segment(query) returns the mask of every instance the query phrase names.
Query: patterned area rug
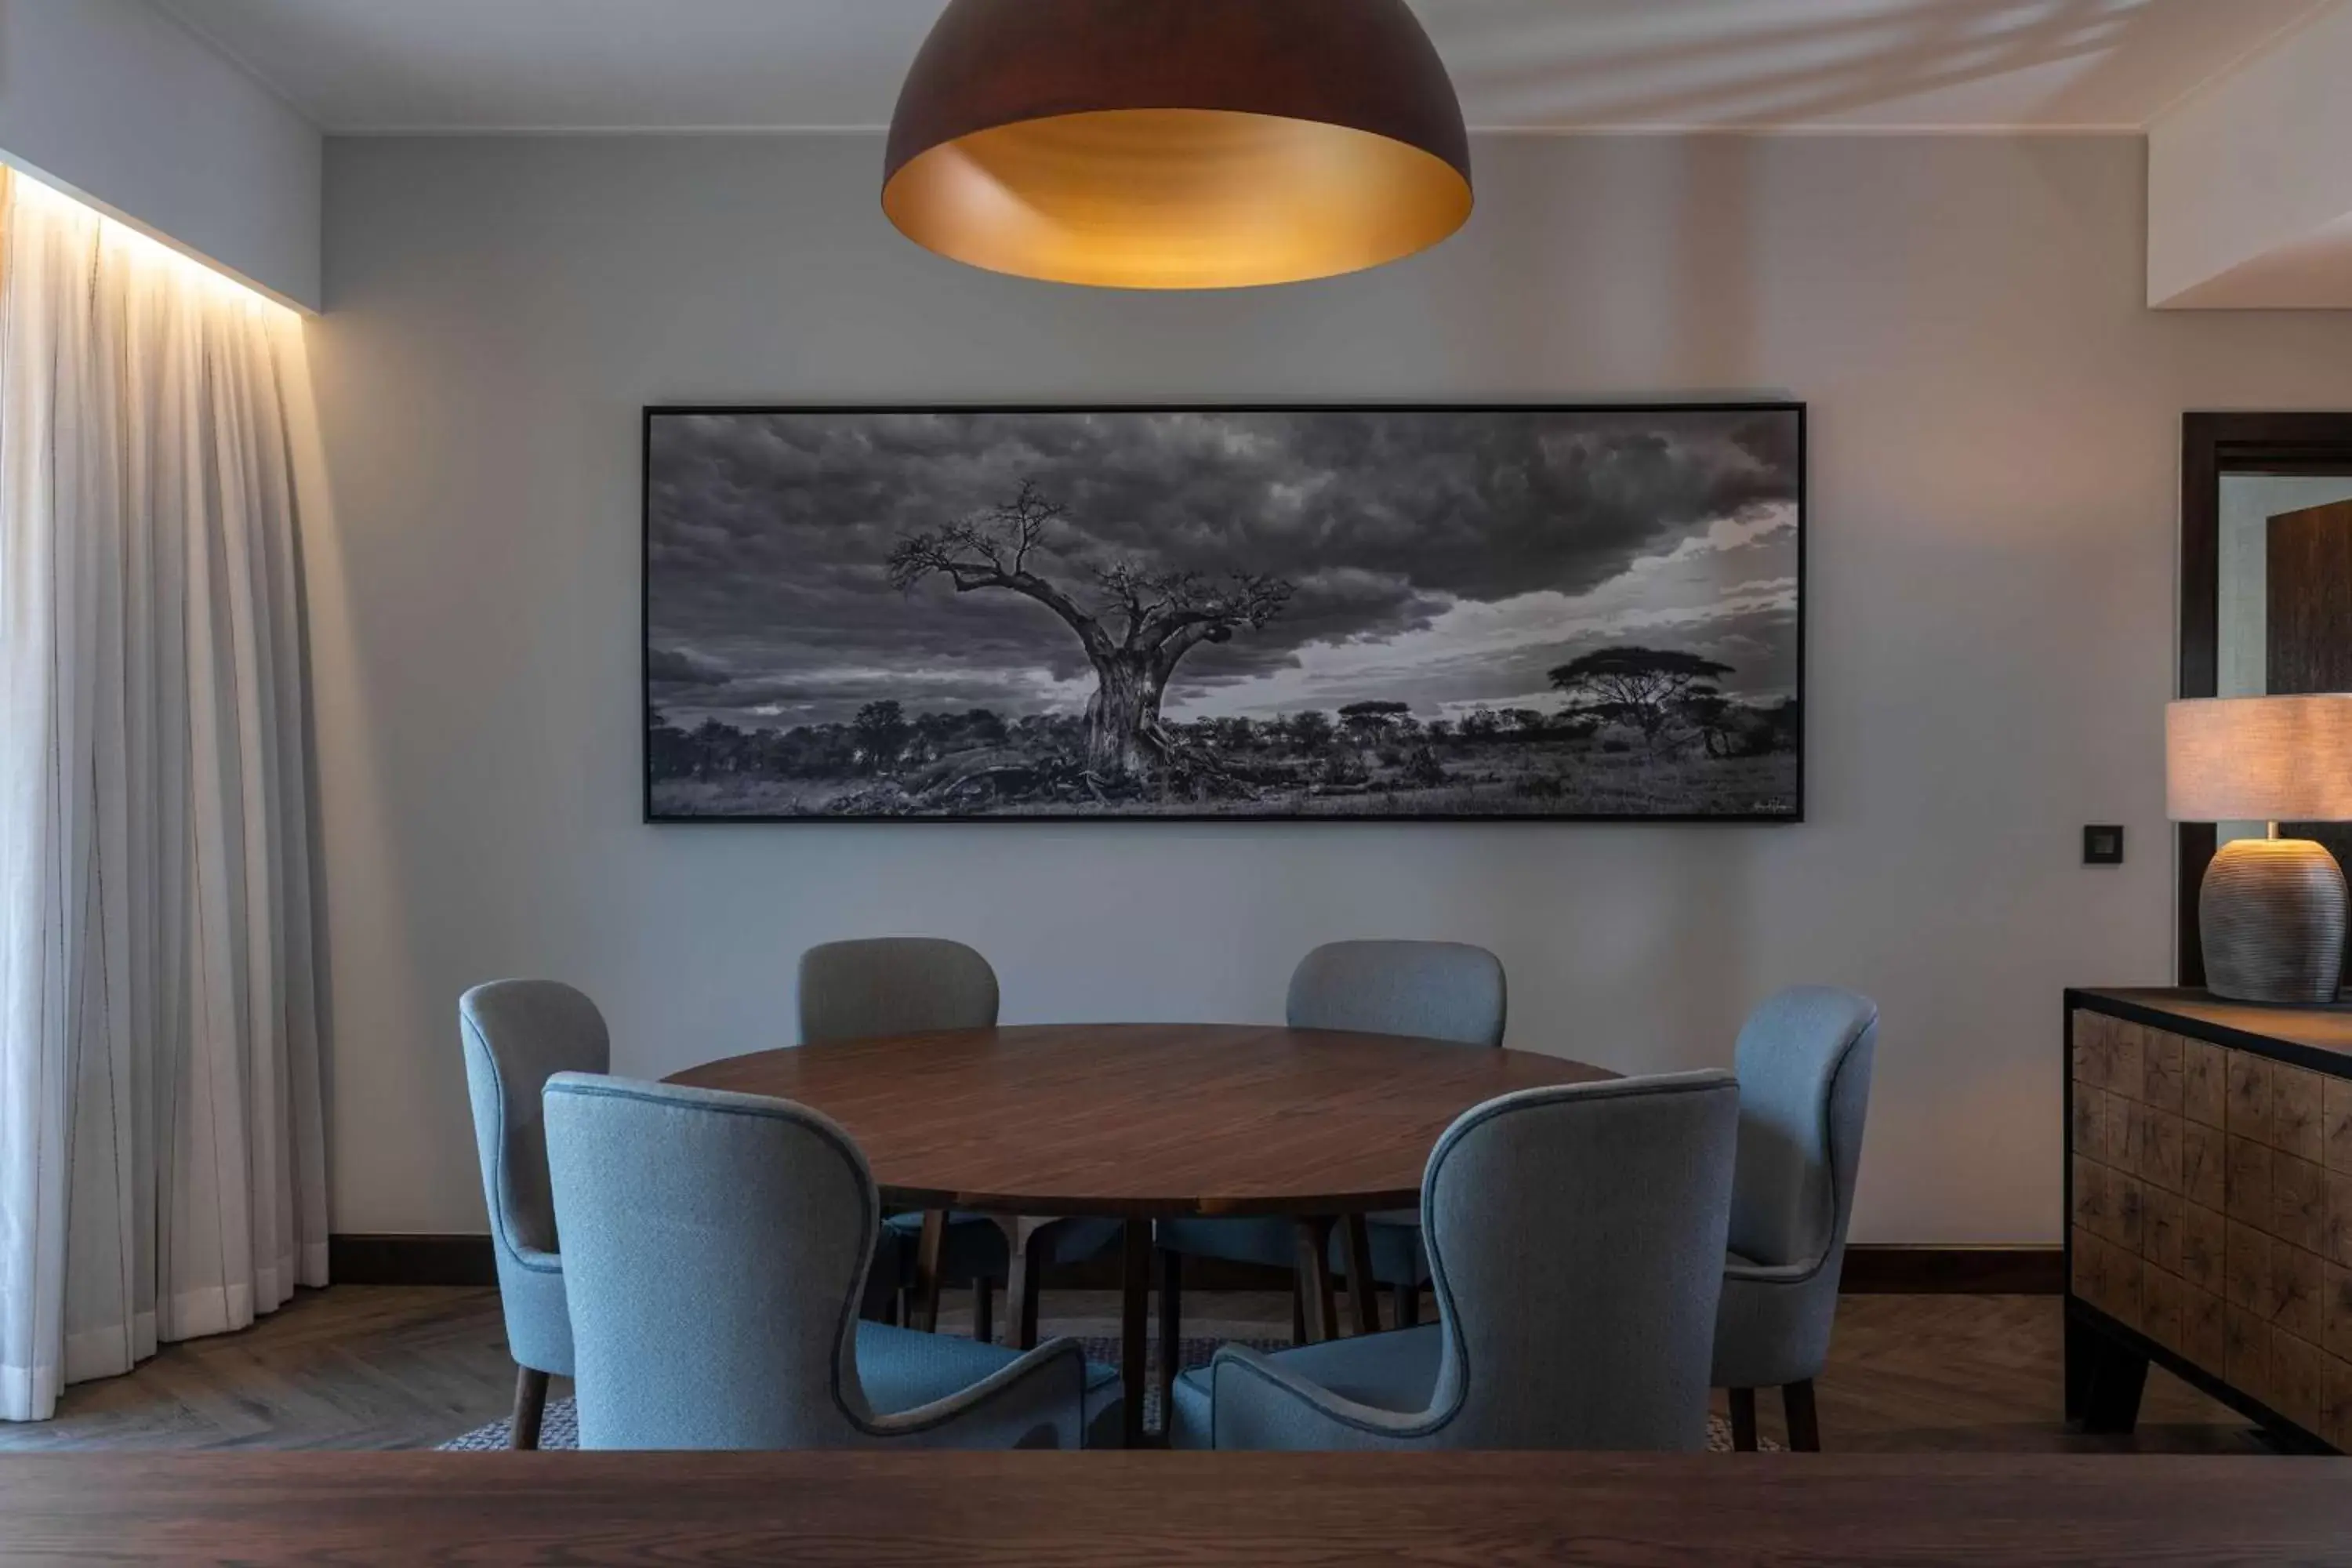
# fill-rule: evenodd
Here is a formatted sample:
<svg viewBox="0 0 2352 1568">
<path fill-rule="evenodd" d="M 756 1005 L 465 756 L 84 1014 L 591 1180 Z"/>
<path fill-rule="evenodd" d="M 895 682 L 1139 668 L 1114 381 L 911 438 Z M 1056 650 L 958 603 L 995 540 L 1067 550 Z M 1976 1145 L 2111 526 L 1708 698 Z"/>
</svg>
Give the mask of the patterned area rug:
<svg viewBox="0 0 2352 1568">
<path fill-rule="evenodd" d="M 579 1443 L 576 1408 L 572 1399 L 551 1399 L 543 1415 L 540 1446 L 543 1450 L 577 1449 Z M 506 1448 L 511 1423 L 502 1417 L 440 1446 L 441 1449 L 454 1451 L 493 1451 Z M 1208 1364 L 1222 1343 L 1240 1343 L 1268 1352 L 1286 1347 L 1287 1341 L 1265 1340 L 1221 1341 L 1205 1338 L 1187 1338 L 1181 1342 L 1181 1367 L 1188 1368 Z M 1118 1339 L 1106 1337 L 1081 1337 L 1079 1341 L 1088 1359 L 1116 1365 L 1121 1350 Z M 1708 1452 L 1731 1452 L 1730 1426 L 1721 1415 L 1710 1415 L 1707 1445 Z M 1146 1405 L 1146 1425 L 1156 1431 L 1160 1425 L 1155 1345 L 1150 1353 L 1153 1375 L 1149 1380 Z M 1778 1451 L 1781 1445 L 1767 1437 L 1759 1442 L 1764 1451 Z"/>
</svg>

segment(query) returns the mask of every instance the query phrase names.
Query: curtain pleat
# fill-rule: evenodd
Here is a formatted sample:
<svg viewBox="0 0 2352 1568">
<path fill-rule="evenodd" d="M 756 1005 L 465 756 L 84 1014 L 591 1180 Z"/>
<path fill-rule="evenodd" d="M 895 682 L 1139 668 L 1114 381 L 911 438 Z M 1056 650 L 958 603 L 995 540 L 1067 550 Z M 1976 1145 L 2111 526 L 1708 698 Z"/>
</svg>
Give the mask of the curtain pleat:
<svg viewBox="0 0 2352 1568">
<path fill-rule="evenodd" d="M 325 1155 L 311 937 L 295 509 L 280 370 L 295 330 L 290 317 L 36 183 L 9 175 L 0 204 L 0 1418 L 43 1419 L 65 1383 L 126 1371 L 163 1342 L 238 1329 L 326 1276 Z"/>
</svg>

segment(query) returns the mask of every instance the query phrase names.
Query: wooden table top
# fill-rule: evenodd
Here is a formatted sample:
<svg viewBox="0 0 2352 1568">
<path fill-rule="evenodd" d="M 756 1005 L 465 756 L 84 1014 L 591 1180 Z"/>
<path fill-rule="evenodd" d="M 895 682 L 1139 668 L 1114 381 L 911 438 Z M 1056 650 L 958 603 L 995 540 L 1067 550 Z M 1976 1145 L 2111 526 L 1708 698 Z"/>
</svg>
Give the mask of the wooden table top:
<svg viewBox="0 0 2352 1568">
<path fill-rule="evenodd" d="M 780 1097 L 814 1107 L 841 1123 L 860 1144 L 887 1198 L 901 1205 L 1036 1215 L 1342 1214 L 1417 1205 L 1425 1160 L 1446 1126 L 1471 1106 L 1519 1089 L 1615 1078 L 1607 1069 L 1549 1056 L 1391 1036 L 1247 1026 L 1093 1025 L 1004 1027 L 801 1047 L 729 1058 L 672 1075 L 670 1082 Z"/>
<path fill-rule="evenodd" d="M 1074 1568 L 1108 1562 L 1171 1567 L 1606 1563 L 1630 1567 L 1671 1563 L 2341 1563 L 2352 1558 L 2352 1470 L 2336 1459 L 2083 1456 L 1624 1456 L 1552 1454 L 1286 1455 L 1190 1453 L 470 1454 L 412 1453 L 59 1454 L 0 1461 L 0 1562 L 208 1563 L 693 1563 Z"/>
</svg>

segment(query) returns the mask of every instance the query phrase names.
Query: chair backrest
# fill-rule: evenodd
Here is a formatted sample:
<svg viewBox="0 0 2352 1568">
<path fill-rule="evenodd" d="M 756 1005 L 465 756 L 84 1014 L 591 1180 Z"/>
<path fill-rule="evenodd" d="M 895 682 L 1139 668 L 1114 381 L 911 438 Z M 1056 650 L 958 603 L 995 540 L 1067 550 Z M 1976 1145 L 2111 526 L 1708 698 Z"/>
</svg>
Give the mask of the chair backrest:
<svg viewBox="0 0 2352 1568">
<path fill-rule="evenodd" d="M 993 1026 L 998 1017 L 998 980 L 984 956 L 968 945 L 945 939 L 902 937 L 835 942 L 813 947 L 801 956 L 798 984 L 801 1037 L 803 1044 L 902 1034 Z"/>
<path fill-rule="evenodd" d="M 1708 1392 L 1730 1199 L 1738 1095 L 1732 1075 L 1717 1070 L 1524 1090 L 1469 1110 L 1438 1141 L 1424 1178 L 1423 1215 L 1442 1328 L 1442 1361 L 1426 1441 L 1445 1447 L 1697 1450 L 1705 1446 Z"/>
<path fill-rule="evenodd" d="M 1739 1035 L 1735 1057 L 1741 1100 L 1737 1170 L 1729 1238 L 1730 1250 L 1758 1263 L 1778 1266 L 1820 1263 L 1843 1247 L 1850 1217 L 1874 1063 L 1879 1011 L 1871 999 L 1840 988 L 1809 986 L 1788 989 L 1766 1000 L 1749 1017 Z"/>
<path fill-rule="evenodd" d="M 546 1087 L 546 1122 L 572 1318 L 581 1444 L 583 1448 L 787 1448 L 851 1447 L 861 1437 L 853 1415 L 870 1417 L 855 1361 L 855 1317 L 879 1228 L 879 1199 L 863 1155 L 840 1127 L 811 1109 L 761 1096 L 562 1074 Z"/>
<path fill-rule="evenodd" d="M 572 986 L 547 980 L 502 980 L 473 987 L 459 999 L 460 1037 L 510 1351 L 519 1364 L 551 1373 L 569 1373 L 572 1351 L 560 1262 L 557 1225 L 550 1191 L 541 1093 L 548 1079 L 562 1071 L 602 1073 L 609 1068 L 609 1035 L 594 1003 Z"/>
<path fill-rule="evenodd" d="M 1421 1037 L 1491 1047 L 1502 1044 L 1507 1016 L 1507 986 L 1501 962 L 1485 949 L 1464 943 L 1409 941 L 1352 941 L 1328 944 L 1313 950 L 1297 964 L 1289 985 L 1286 1014 L 1290 1026 Z"/>
</svg>

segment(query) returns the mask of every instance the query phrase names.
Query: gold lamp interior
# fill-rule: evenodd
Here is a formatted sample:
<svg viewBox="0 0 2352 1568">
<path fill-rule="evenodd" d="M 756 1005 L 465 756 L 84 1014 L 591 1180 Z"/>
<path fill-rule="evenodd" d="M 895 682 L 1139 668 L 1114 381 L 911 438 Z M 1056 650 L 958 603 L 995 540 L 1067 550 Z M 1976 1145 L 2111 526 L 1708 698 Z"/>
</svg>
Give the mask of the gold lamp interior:
<svg viewBox="0 0 2352 1568">
<path fill-rule="evenodd" d="M 1467 179 L 1444 159 L 1387 136 L 1318 121 L 1230 110 L 1154 109 L 1092 111 L 1001 125 L 932 147 L 908 161 L 884 187 L 884 211 L 899 230 L 925 247 L 974 267 L 1048 280 L 1099 287 L 1166 289 L 1274 285 L 1330 276 L 1388 263 L 1442 241 L 1465 222 L 1475 200 Z"/>
</svg>

